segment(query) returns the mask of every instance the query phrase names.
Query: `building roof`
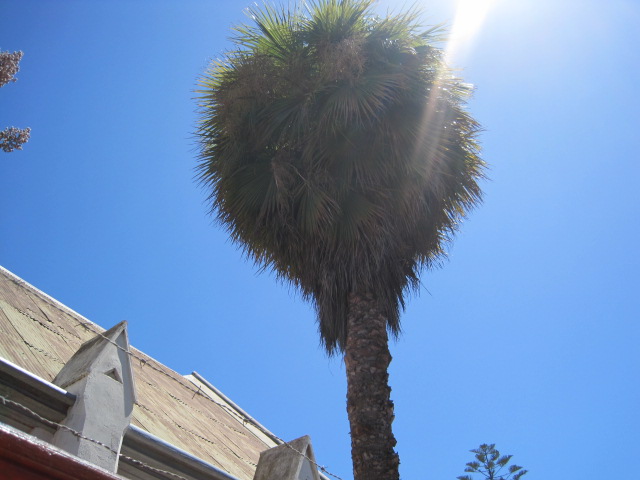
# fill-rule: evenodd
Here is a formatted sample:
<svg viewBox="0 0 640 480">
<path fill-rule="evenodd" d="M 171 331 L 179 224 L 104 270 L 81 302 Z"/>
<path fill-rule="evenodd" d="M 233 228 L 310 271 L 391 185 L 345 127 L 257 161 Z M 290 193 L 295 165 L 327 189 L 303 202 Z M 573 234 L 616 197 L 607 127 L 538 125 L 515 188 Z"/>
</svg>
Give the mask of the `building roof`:
<svg viewBox="0 0 640 480">
<path fill-rule="evenodd" d="M 261 452 L 282 443 L 277 437 L 268 431 L 199 375 L 183 376 L 133 347 L 129 349 L 134 370 L 136 399 L 132 418 L 133 434 L 124 437 L 123 451 L 156 436 L 175 450 L 196 457 L 236 478 L 249 480 L 253 478 Z M 60 303 L 1 267 L 0 269 L 0 356 L 50 383 L 82 344 L 104 333 L 104 329 Z"/>
</svg>

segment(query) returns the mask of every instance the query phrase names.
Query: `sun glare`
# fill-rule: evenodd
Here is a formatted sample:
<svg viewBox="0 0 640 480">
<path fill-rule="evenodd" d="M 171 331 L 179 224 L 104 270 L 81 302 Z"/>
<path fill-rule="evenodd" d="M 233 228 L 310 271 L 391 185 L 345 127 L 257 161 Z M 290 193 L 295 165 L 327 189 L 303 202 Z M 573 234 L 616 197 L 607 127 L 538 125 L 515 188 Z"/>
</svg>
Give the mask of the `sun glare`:
<svg viewBox="0 0 640 480">
<path fill-rule="evenodd" d="M 498 0 L 458 0 L 455 15 L 453 22 L 449 41 L 446 50 L 446 55 L 449 60 L 457 58 L 471 47 L 474 39 L 482 26 L 489 12 Z"/>
</svg>

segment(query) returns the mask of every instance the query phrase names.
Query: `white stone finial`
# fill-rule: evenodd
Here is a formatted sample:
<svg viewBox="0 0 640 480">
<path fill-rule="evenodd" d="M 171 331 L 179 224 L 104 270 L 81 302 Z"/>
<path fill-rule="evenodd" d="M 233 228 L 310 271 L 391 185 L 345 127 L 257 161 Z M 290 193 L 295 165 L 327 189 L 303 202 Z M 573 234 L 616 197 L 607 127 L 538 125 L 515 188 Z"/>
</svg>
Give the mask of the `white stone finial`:
<svg viewBox="0 0 640 480">
<path fill-rule="evenodd" d="M 69 410 L 67 416 L 62 423 L 79 434 L 94 441 L 87 440 L 65 429 L 58 429 L 52 440 L 53 444 L 81 458 L 113 472 L 117 471 L 119 453 L 124 432 L 129 425 L 135 401 L 135 386 L 129 352 L 129 345 L 126 322 L 121 322 L 107 331 L 84 343 L 57 375 L 53 383 L 76 395 L 76 402 Z"/>
<path fill-rule="evenodd" d="M 313 451 L 311 444 L 311 440 L 309 436 L 304 436 L 282 445 L 261 452 L 256 471 L 253 480 L 320 480 Z"/>
</svg>

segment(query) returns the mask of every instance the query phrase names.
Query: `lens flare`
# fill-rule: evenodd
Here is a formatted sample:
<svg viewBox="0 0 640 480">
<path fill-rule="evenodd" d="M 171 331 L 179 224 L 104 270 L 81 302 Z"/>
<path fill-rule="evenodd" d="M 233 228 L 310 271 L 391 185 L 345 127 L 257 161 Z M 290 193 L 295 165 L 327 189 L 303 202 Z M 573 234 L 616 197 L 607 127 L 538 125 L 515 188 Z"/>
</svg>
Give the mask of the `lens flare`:
<svg viewBox="0 0 640 480">
<path fill-rule="evenodd" d="M 455 14 L 451 30 L 450 38 L 446 48 L 446 55 L 449 60 L 460 57 L 464 53 L 472 47 L 473 41 L 483 24 L 489 12 L 498 0 L 458 0 Z"/>
</svg>

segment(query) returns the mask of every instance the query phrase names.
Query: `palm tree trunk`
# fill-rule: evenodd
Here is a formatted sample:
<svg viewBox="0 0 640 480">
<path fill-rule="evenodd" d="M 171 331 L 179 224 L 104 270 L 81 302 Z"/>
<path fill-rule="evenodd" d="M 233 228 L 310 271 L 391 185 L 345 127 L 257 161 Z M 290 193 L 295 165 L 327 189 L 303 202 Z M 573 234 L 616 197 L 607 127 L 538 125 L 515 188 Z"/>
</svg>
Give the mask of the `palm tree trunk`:
<svg viewBox="0 0 640 480">
<path fill-rule="evenodd" d="M 347 320 L 347 339 L 345 347 L 345 361 L 347 377 L 347 409 L 351 430 L 352 456 L 354 472 L 354 480 L 399 480 L 399 458 L 394 449 L 396 442 L 391 426 L 394 416 L 387 371 L 391 358 L 388 346 L 387 325 L 386 318 L 381 314 L 377 302 L 371 294 L 353 294 L 349 295 L 349 306 Z"/>
</svg>

